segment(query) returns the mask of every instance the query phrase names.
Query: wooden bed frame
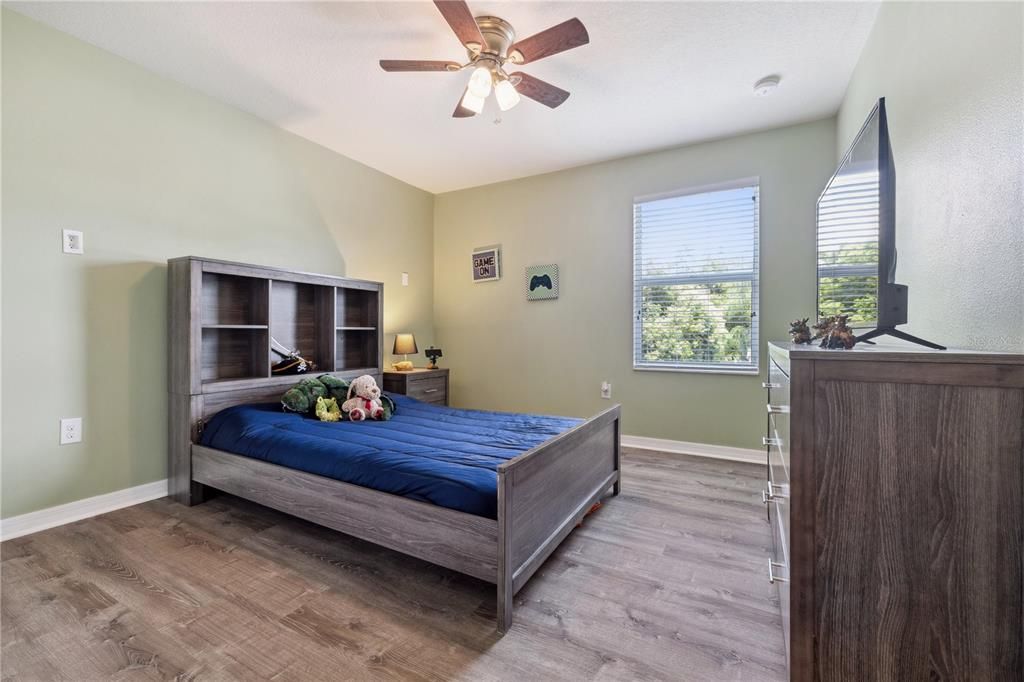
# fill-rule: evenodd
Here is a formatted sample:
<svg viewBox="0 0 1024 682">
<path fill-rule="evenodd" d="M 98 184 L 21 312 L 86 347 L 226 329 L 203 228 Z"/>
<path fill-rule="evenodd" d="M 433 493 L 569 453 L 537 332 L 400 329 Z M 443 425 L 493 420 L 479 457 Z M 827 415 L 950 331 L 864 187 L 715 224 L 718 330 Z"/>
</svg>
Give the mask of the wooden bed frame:
<svg viewBox="0 0 1024 682">
<path fill-rule="evenodd" d="M 513 598 L 588 511 L 609 490 L 617 496 L 620 486 L 620 409 L 618 404 L 498 467 L 496 520 L 429 504 L 198 445 L 202 426 L 211 415 L 234 404 L 276 400 L 297 377 L 270 377 L 269 336 L 314 357 L 319 365 L 314 375 L 328 372 L 346 378 L 371 373 L 382 383 L 383 336 L 381 332 L 383 284 L 191 257 L 168 260 L 169 322 L 169 476 L 171 497 L 188 506 L 204 501 L 211 489 L 223 491 L 497 585 L 497 629 L 504 634 L 512 623 Z"/>
</svg>

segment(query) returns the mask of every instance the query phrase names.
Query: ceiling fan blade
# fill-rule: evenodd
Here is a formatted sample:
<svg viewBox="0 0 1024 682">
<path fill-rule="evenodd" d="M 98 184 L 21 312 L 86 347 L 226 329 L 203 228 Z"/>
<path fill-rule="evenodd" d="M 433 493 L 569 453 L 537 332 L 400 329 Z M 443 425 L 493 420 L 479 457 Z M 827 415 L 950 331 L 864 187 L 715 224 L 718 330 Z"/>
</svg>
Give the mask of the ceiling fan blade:
<svg viewBox="0 0 1024 682">
<path fill-rule="evenodd" d="M 380 65 L 383 70 L 389 72 L 418 72 L 441 71 L 458 71 L 462 66 L 456 62 L 446 61 L 408 60 L 380 60 Z"/>
<path fill-rule="evenodd" d="M 514 62 L 518 64 L 525 64 L 571 49 L 584 45 L 589 43 L 589 36 L 585 27 L 578 18 L 573 18 L 513 44 L 509 50 L 509 54 Z"/>
<path fill-rule="evenodd" d="M 481 32 L 467 4 L 462 0 L 434 0 L 434 3 L 463 45 L 468 47 L 474 43 L 478 48 L 484 46 L 485 42 Z"/>
<path fill-rule="evenodd" d="M 462 101 L 468 91 L 468 86 L 459 100 L 459 102 L 452 115 L 455 118 L 466 118 L 476 116 L 475 112 L 467 108 L 462 106 Z"/>
<path fill-rule="evenodd" d="M 556 108 L 567 100 L 571 93 L 546 82 L 521 72 L 510 73 L 510 80 L 519 77 L 521 81 L 514 87 L 519 93 L 551 108 Z"/>
</svg>

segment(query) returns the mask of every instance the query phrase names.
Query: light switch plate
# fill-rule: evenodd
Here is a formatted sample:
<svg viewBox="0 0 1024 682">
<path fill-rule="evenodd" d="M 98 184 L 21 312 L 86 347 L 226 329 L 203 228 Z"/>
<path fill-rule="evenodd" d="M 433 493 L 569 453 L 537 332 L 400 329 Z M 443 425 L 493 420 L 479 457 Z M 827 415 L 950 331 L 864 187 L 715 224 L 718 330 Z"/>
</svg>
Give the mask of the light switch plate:
<svg viewBox="0 0 1024 682">
<path fill-rule="evenodd" d="M 601 398 L 606 399 L 611 399 L 611 383 L 606 381 L 601 383 Z"/>
<path fill-rule="evenodd" d="M 408 286 L 409 284 L 409 275 L 407 272 L 403 272 L 402 274 L 401 272 L 401 282 L 402 286 Z"/>
<path fill-rule="evenodd" d="M 84 254 L 84 236 L 82 231 L 63 229 L 62 234 L 63 253 L 79 255 Z"/>
<path fill-rule="evenodd" d="M 73 418 L 62 418 L 60 421 L 60 445 L 78 443 L 82 441 L 82 417 L 75 417 Z"/>
</svg>

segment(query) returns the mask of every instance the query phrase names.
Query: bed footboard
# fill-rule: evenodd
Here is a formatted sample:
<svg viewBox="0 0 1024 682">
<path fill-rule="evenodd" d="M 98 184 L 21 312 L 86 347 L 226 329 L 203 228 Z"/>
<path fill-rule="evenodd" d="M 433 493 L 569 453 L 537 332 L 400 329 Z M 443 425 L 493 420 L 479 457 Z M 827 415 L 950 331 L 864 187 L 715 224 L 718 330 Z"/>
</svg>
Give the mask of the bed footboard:
<svg viewBox="0 0 1024 682">
<path fill-rule="evenodd" d="M 513 597 L 597 501 L 611 488 L 617 495 L 620 483 L 620 407 L 616 405 L 569 431 L 501 465 L 498 470 L 498 542 L 497 611 L 498 631 L 504 632 L 511 626 Z"/>
</svg>

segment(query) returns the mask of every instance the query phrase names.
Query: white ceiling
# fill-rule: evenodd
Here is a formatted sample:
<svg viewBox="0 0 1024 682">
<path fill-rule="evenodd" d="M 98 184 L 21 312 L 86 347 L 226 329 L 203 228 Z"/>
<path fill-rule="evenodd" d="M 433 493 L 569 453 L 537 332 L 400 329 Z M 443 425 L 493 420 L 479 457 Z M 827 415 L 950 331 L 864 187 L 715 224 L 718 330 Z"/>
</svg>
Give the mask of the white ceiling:
<svg viewBox="0 0 1024 682">
<path fill-rule="evenodd" d="M 437 59 L 465 62 L 465 51 L 431 2 L 223 3 L 108 2 L 5 2 L 18 11 L 423 189 L 440 192 L 536 174 L 632 154 L 820 118 L 835 113 L 878 9 L 877 2 L 498 2 L 478 0 L 469 4 L 476 15 L 493 14 L 509 20 L 522 38 L 576 15 L 589 29 L 590 44 L 521 68 L 572 93 L 570 99 L 555 111 L 527 99 L 494 124 L 497 110 L 491 97 L 483 115 L 470 119 L 450 118 L 469 73 L 383 73 L 377 59 Z M 783 82 L 773 96 L 754 98 L 752 83 L 767 74 L 780 74 Z"/>
</svg>

